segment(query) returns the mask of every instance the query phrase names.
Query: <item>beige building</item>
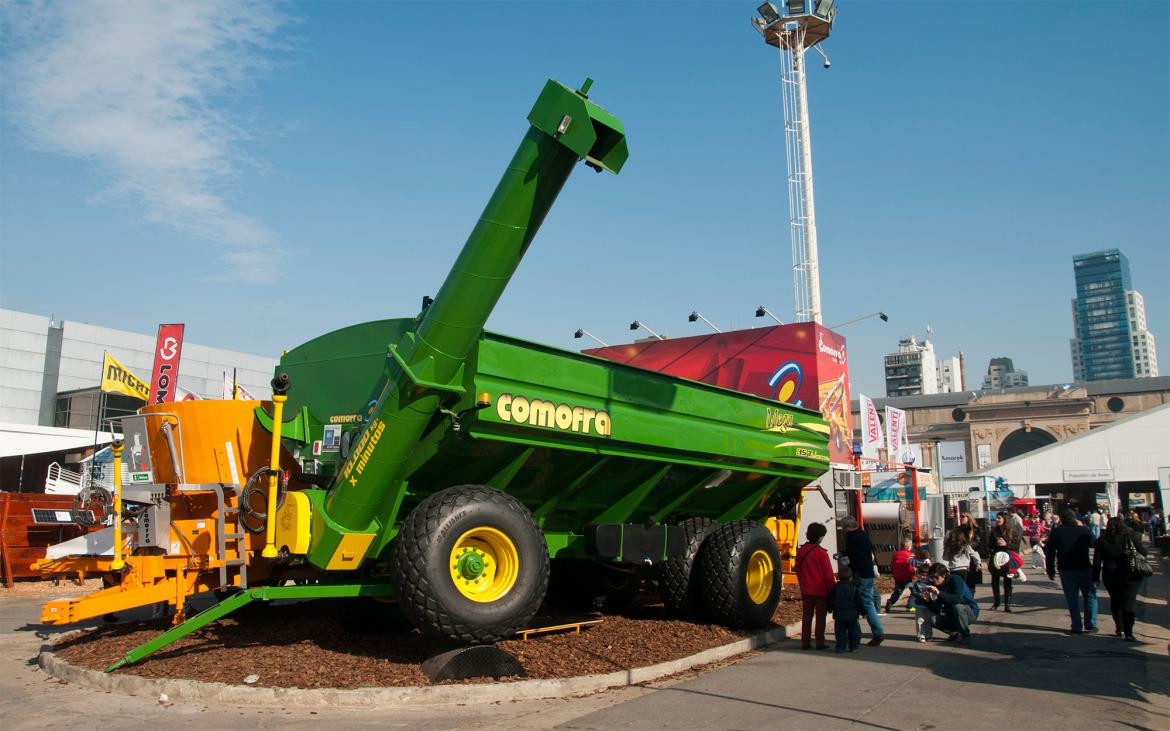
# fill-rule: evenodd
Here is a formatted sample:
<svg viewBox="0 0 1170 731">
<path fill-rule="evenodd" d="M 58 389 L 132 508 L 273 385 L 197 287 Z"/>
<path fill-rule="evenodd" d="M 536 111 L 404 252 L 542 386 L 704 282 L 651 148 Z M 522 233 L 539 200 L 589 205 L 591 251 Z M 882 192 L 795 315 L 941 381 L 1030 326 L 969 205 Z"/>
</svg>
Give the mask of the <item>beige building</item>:
<svg viewBox="0 0 1170 731">
<path fill-rule="evenodd" d="M 944 476 L 953 476 L 981 469 L 1024 453 L 1083 433 L 1121 418 L 1170 402 L 1170 377 L 1109 380 L 1072 384 L 875 399 L 875 404 L 882 414 L 886 405 L 906 410 L 909 442 L 922 454 L 922 466 L 940 468 Z M 857 401 L 853 402 L 854 424 L 861 424 Z"/>
</svg>

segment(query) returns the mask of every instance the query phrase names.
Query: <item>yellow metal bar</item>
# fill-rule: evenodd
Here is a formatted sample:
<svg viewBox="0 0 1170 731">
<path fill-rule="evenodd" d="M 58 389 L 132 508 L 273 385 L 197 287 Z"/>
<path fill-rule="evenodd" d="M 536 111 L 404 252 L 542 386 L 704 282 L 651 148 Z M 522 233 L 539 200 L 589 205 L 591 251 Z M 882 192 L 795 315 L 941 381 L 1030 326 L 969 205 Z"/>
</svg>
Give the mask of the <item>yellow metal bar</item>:
<svg viewBox="0 0 1170 731">
<path fill-rule="evenodd" d="M 121 507 L 122 495 L 121 460 L 121 456 L 124 449 L 124 444 L 121 440 L 117 440 L 112 443 L 111 448 L 113 455 L 113 475 L 114 491 L 113 502 L 114 534 L 112 570 L 119 571 L 125 567 L 125 563 L 122 557 L 123 545 Z"/>
<path fill-rule="evenodd" d="M 280 467 L 280 436 L 282 424 L 283 406 L 288 396 L 281 394 L 274 394 L 272 398 L 273 404 L 273 415 L 272 442 L 266 520 L 266 543 L 261 555 L 266 558 L 274 558 L 278 555 L 275 546 L 275 526 L 277 507 L 278 479 Z"/>
<path fill-rule="evenodd" d="M 530 635 L 546 633 L 567 630 L 574 630 L 576 634 L 580 634 L 582 628 L 585 627 L 600 624 L 603 620 L 597 619 L 595 620 L 586 620 L 550 626 L 524 629 L 518 632 L 523 640 L 528 640 Z"/>
</svg>

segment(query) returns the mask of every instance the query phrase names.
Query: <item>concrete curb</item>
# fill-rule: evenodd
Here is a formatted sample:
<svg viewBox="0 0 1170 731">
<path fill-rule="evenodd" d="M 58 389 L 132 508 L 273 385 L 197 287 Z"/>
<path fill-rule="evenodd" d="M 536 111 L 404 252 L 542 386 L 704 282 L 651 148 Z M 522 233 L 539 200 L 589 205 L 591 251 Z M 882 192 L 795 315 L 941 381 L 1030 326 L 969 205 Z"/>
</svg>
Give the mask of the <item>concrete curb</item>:
<svg viewBox="0 0 1170 731">
<path fill-rule="evenodd" d="M 84 687 L 130 695 L 156 697 L 164 693 L 172 700 L 200 701 L 259 706 L 272 706 L 376 708 L 391 706 L 484 703 L 555 698 L 590 694 L 608 689 L 644 683 L 738 655 L 800 635 L 800 622 L 762 632 L 739 641 L 706 650 L 688 657 L 644 667 L 599 674 L 559 679 L 542 679 L 482 684 L 341 689 L 272 688 L 178 679 L 157 679 L 125 674 L 109 674 L 72 665 L 54 654 L 52 645 L 45 646 L 38 655 L 38 666 L 50 676 Z"/>
</svg>

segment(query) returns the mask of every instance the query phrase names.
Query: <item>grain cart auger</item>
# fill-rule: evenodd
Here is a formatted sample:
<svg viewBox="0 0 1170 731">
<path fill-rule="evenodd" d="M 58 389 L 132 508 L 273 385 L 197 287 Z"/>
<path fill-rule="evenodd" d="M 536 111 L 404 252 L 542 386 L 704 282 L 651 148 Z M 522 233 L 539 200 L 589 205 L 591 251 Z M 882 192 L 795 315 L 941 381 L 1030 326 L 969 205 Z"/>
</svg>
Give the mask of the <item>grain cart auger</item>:
<svg viewBox="0 0 1170 731">
<path fill-rule="evenodd" d="M 48 561 L 46 572 L 85 569 L 110 576 L 111 588 L 85 599 L 46 605 L 44 622 L 73 621 L 130 606 L 165 600 L 183 607 L 183 597 L 204 589 L 233 590 L 223 601 L 134 651 L 118 664 L 131 662 L 256 598 L 364 597 L 361 611 L 386 609 L 373 599 L 395 600 L 411 623 L 427 634 L 464 643 L 493 642 L 514 634 L 531 619 L 548 593 L 630 597 L 646 577 L 657 581 L 667 605 L 742 627 L 768 623 L 779 598 L 780 557 L 775 540 L 757 521 L 778 512 L 827 467 L 828 426 L 816 412 L 485 331 L 483 327 L 576 162 L 617 173 L 628 157 L 622 122 L 588 98 L 589 81 L 577 92 L 550 80 L 531 109 L 527 133 L 445 281 L 416 317 L 361 323 L 328 333 L 284 353 L 276 369 L 273 413 L 257 402 L 189 402 L 147 407 L 123 425 L 131 461 L 153 458 L 157 470 L 143 486 L 132 483 L 127 569 L 113 573 L 106 559 L 75 556 Z"/>
</svg>

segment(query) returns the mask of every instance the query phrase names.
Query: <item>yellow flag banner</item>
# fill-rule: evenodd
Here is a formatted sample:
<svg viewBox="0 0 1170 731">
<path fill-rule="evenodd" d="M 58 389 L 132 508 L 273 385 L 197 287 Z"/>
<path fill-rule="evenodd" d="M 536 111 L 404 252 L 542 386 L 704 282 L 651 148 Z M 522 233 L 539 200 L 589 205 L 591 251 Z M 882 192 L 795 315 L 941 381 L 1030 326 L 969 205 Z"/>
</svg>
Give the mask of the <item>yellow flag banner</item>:
<svg viewBox="0 0 1170 731">
<path fill-rule="evenodd" d="M 146 401 L 150 392 L 149 384 L 136 376 L 128 369 L 106 352 L 104 358 L 100 390 L 106 392 L 113 392 L 123 394 Z"/>
</svg>

